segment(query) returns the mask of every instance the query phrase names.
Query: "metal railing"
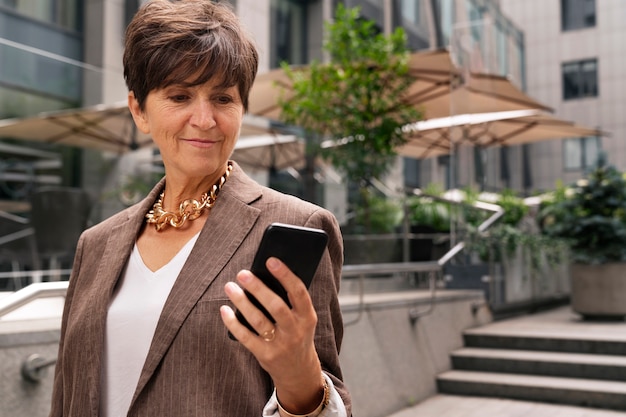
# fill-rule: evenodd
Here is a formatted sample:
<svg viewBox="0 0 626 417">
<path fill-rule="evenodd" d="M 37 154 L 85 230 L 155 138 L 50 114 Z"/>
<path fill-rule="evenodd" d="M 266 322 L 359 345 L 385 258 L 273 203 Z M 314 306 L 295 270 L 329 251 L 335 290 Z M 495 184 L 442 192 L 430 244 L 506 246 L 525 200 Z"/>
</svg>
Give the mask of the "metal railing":
<svg viewBox="0 0 626 417">
<path fill-rule="evenodd" d="M 55 282 L 49 282 L 33 283 L 22 289 L 0 299 L 0 318 L 28 304 L 33 301 L 44 298 L 65 297 L 69 282 L 67 281 L 59 281 Z M 24 360 L 21 367 L 21 375 L 24 380 L 33 383 L 38 383 L 46 374 L 47 368 L 55 364 L 57 359 L 47 359 L 37 354 L 33 354 Z M 43 271 L 37 271 L 23 272 L 24 275 L 31 274 L 37 274 L 37 276 L 67 274 L 69 274 L 70 270 L 47 270 Z"/>
<path fill-rule="evenodd" d="M 359 289 L 358 296 L 359 300 L 357 318 L 343 324 L 349 326 L 359 322 L 365 309 L 365 287 L 364 283 L 366 276 L 380 274 L 411 273 L 427 272 L 429 277 L 428 284 L 430 293 L 429 304 L 427 308 L 422 311 L 412 307 L 409 311 L 409 318 L 413 324 L 419 318 L 432 312 L 436 303 L 437 277 L 443 270 L 444 266 L 465 248 L 465 243 L 461 241 L 456 243 L 439 259 L 435 261 L 388 263 L 349 265 L 344 265 L 342 277 L 346 278 L 355 277 L 359 278 Z M 424 193 L 419 189 L 408 189 L 407 193 L 414 196 L 426 198 L 461 206 L 471 207 L 493 213 L 476 228 L 480 233 L 484 232 L 504 215 L 504 210 L 500 205 L 479 201 L 469 203 L 459 200 Z M 403 235 L 403 259 L 407 259 L 406 254 L 410 235 L 406 222 Z"/>
<path fill-rule="evenodd" d="M 437 261 L 344 265 L 341 278 L 348 278 L 355 277 L 359 278 L 359 300 L 356 318 L 343 324 L 349 326 L 355 324 L 361 320 L 365 308 L 364 295 L 364 281 L 366 276 L 376 274 L 427 273 L 430 293 L 428 307 L 419 311 L 416 307 L 409 309 L 409 318 L 412 324 L 419 318 L 431 313 L 436 305 L 437 275 L 441 273 L 444 265 L 465 248 L 464 242 L 458 242 Z M 64 297 L 68 287 L 69 281 L 33 283 L 18 291 L 0 299 L 0 318 L 37 299 L 52 297 Z M 21 372 L 23 379 L 32 382 L 39 382 L 45 373 L 46 368 L 55 364 L 57 359 L 47 359 L 35 354 L 28 357 L 22 365 Z M 481 232 L 486 230 L 505 213 L 499 205 L 480 202 L 475 202 L 471 206 L 494 213 L 478 227 Z M 36 276 L 49 275 L 53 276 L 68 275 L 72 270 L 46 270 L 22 272 L 17 274 Z M 424 194 L 419 190 L 413 190 L 414 195 L 436 199 L 454 204 L 467 205 L 465 202 Z M 0 273 L 0 278 L 16 276 L 14 272 Z"/>
<path fill-rule="evenodd" d="M 49 282 L 33 283 L 22 289 L 0 299 L 0 318 L 35 300 L 43 298 L 60 297 L 64 297 L 66 293 L 68 285 L 68 281 L 59 281 L 57 282 Z M 69 270 L 57 270 L 47 271 L 32 271 L 22 273 L 27 274 L 37 273 L 42 275 L 51 274 L 69 274 Z"/>
</svg>

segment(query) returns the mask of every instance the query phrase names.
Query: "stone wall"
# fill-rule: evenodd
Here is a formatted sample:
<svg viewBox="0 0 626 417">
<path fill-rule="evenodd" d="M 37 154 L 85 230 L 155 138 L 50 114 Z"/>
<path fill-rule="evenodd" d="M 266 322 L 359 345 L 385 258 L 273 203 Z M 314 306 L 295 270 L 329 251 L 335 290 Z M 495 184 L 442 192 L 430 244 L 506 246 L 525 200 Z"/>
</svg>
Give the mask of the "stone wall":
<svg viewBox="0 0 626 417">
<path fill-rule="evenodd" d="M 353 415 L 361 417 L 384 417 L 436 394 L 436 375 L 451 368 L 450 353 L 463 345 L 462 332 L 466 329 L 491 321 L 491 315 L 484 305 L 484 294 L 480 291 L 454 291 L 446 290 L 437 292 L 435 303 L 431 306 L 429 293 L 425 291 L 415 291 L 366 295 L 361 306 L 358 296 L 342 297 L 345 324 L 344 345 L 340 356 L 345 380 L 353 398 Z M 425 314 L 413 321 L 409 318 L 411 311 Z"/>
<path fill-rule="evenodd" d="M 484 297 L 481 291 L 438 291 L 434 304 L 430 303 L 430 292 L 421 290 L 365 295 L 362 299 L 357 295 L 342 295 L 340 299 L 344 313 L 345 329 L 343 348 L 340 356 L 346 382 L 353 396 L 355 417 L 384 417 L 436 394 L 435 375 L 450 368 L 449 352 L 462 346 L 462 331 L 492 320 L 487 308 L 483 307 Z M 34 383 L 23 380 L 20 370 L 25 359 L 33 353 L 48 359 L 56 357 L 60 323 L 60 304 L 57 300 L 56 307 L 49 305 L 43 310 L 54 318 L 22 317 L 16 320 L 0 319 L 0 417 L 46 417 L 49 411 L 54 367 L 49 368 L 40 383 Z M 411 310 L 425 314 L 415 320 L 410 320 Z"/>
<path fill-rule="evenodd" d="M 26 381 L 21 375 L 21 366 L 30 355 L 36 354 L 46 359 L 53 359 L 57 356 L 59 336 L 59 322 L 44 321 L 40 323 L 29 322 L 17 323 L 21 328 L 7 329 L 6 323 L 0 322 L 0 375 L 0 417 L 43 417 L 48 415 L 50 407 L 49 406 L 52 390 L 53 375 L 54 367 L 52 366 L 43 371 L 43 379 L 38 383 Z"/>
</svg>

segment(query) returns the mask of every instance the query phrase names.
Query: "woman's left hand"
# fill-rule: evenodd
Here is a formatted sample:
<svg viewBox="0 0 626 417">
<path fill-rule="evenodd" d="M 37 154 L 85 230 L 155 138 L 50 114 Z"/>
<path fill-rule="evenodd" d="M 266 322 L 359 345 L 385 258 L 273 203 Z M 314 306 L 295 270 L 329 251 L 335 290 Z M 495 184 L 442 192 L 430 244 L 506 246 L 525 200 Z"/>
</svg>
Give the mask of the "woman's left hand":
<svg viewBox="0 0 626 417">
<path fill-rule="evenodd" d="M 223 321 L 230 332 L 254 355 L 261 365 L 272 377 L 282 406 L 292 412 L 307 412 L 313 410 L 321 401 L 323 394 L 321 367 L 314 343 L 317 316 L 306 286 L 282 262 L 275 258 L 269 258 L 266 264 L 269 271 L 274 275 L 287 291 L 292 308 L 248 270 L 241 270 L 237 276 L 238 285 L 232 281 L 225 286 L 225 292 L 236 307 L 259 334 L 254 334 L 238 321 L 231 307 L 223 306 L 220 311 Z M 274 319 L 274 324 L 245 296 L 244 289 L 254 296 L 267 310 Z"/>
</svg>

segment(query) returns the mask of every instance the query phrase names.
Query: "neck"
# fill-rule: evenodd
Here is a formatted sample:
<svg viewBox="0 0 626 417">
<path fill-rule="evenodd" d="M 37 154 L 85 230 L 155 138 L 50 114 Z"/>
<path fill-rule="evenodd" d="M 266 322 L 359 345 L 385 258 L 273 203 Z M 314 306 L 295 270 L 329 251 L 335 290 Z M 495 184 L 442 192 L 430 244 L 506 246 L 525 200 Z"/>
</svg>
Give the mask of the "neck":
<svg viewBox="0 0 626 417">
<path fill-rule="evenodd" d="M 200 201 L 203 195 L 211 191 L 212 187 L 220 182 L 225 173 L 229 168 L 231 162 L 225 164 L 221 167 L 216 169 L 210 175 L 202 177 L 194 177 L 182 176 L 176 173 L 171 174 L 166 172 L 164 192 L 163 207 L 169 210 L 177 210 L 180 205 L 187 200 L 195 200 Z"/>
<path fill-rule="evenodd" d="M 176 228 L 182 227 L 187 220 L 192 221 L 202 216 L 203 212 L 212 208 L 222 187 L 228 178 L 233 166 L 229 163 L 225 171 L 213 185 L 206 191 L 202 195 L 199 200 L 193 199 L 186 199 L 172 211 L 165 210 L 163 203 L 165 196 L 165 191 L 161 194 L 151 210 L 146 215 L 146 219 L 147 223 L 154 224 L 157 231 L 161 231 L 164 228 L 169 225 Z"/>
</svg>

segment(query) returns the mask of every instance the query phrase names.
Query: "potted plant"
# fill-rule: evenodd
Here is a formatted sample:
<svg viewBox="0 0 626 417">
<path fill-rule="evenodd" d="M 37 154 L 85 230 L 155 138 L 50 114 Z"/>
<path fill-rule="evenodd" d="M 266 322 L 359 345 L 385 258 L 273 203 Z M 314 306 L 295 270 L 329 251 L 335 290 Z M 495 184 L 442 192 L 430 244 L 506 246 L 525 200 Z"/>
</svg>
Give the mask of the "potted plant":
<svg viewBox="0 0 626 417">
<path fill-rule="evenodd" d="M 401 248 L 396 232 L 402 220 L 402 208 L 399 201 L 375 194 L 369 188 L 361 191 L 367 193 L 368 205 L 357 204 L 352 218 L 347 226 L 343 228 L 344 242 L 345 264 L 356 264 L 390 262 L 399 262 L 401 258 Z"/>
<path fill-rule="evenodd" d="M 532 220 L 535 210 L 531 211 L 526 202 L 513 191 L 506 189 L 498 193 L 482 193 L 466 192 L 464 202 L 482 202 L 495 204 L 503 208 L 503 215 L 486 230 L 482 231 L 478 227 L 492 214 L 484 211 L 476 213 L 467 207 L 461 208 L 462 220 L 459 228 L 470 263 L 463 265 L 451 265 L 448 269 L 452 275 L 463 277 L 470 276 L 476 281 L 475 285 L 478 289 L 482 285 L 487 288 L 488 297 L 493 306 L 515 304 L 521 308 L 532 307 L 533 303 L 554 300 L 559 296 L 562 287 L 561 276 L 567 276 L 561 270 L 561 265 L 568 260 L 560 240 L 541 234 Z M 489 291 L 497 291 L 492 299 Z M 488 282 L 479 284 L 488 276 Z"/>
<path fill-rule="evenodd" d="M 442 196 L 443 192 L 437 184 L 431 184 L 423 190 L 425 196 L 414 196 L 407 199 L 407 213 L 409 224 L 409 229 L 411 236 L 409 247 L 409 255 L 410 261 L 426 261 L 438 259 L 446 253 L 449 249 L 449 235 L 451 228 L 451 210 L 450 203 L 438 200 L 434 197 Z"/>
<path fill-rule="evenodd" d="M 495 267 L 510 259 L 514 258 L 521 248 L 524 232 L 518 228 L 518 224 L 527 212 L 527 208 L 522 199 L 516 196 L 512 191 L 506 190 L 501 193 L 482 193 L 475 189 L 467 188 L 462 191 L 462 205 L 455 207 L 454 216 L 456 220 L 455 227 L 460 239 L 465 243 L 466 262 L 452 263 L 446 266 L 446 271 L 452 278 L 446 285 L 450 288 L 474 288 L 484 290 L 490 303 L 494 304 L 495 298 L 493 280 L 487 278 L 493 276 Z M 504 215 L 486 230 L 482 232 L 479 226 L 495 213 L 473 207 L 476 202 L 482 202 L 496 204 L 504 208 Z M 503 285 L 504 280 L 498 280 L 498 285 Z M 502 293 L 502 287 L 495 292 Z"/>
<path fill-rule="evenodd" d="M 468 202 L 477 201 L 483 201 L 496 204 L 502 208 L 504 212 L 498 222 L 483 233 L 479 233 L 477 229 L 482 222 L 486 220 L 490 213 L 464 210 L 467 231 L 468 249 L 476 253 L 484 261 L 492 260 L 498 262 L 505 258 L 512 256 L 529 238 L 530 233 L 520 227 L 521 220 L 527 215 L 529 209 L 522 199 L 511 190 L 504 190 L 497 194 L 493 194 L 489 202 L 478 194 L 466 193 Z"/>
<path fill-rule="evenodd" d="M 541 209 L 539 219 L 542 230 L 545 235 L 566 239 L 571 250 L 572 264 L 570 269 L 572 309 L 586 318 L 618 318 L 623 319 L 626 314 L 626 278 L 623 273 L 626 266 L 626 182 L 624 174 L 608 163 L 605 155 L 601 155 L 595 166 L 584 178 L 567 188 L 558 190 L 553 200 L 545 202 Z"/>
</svg>

